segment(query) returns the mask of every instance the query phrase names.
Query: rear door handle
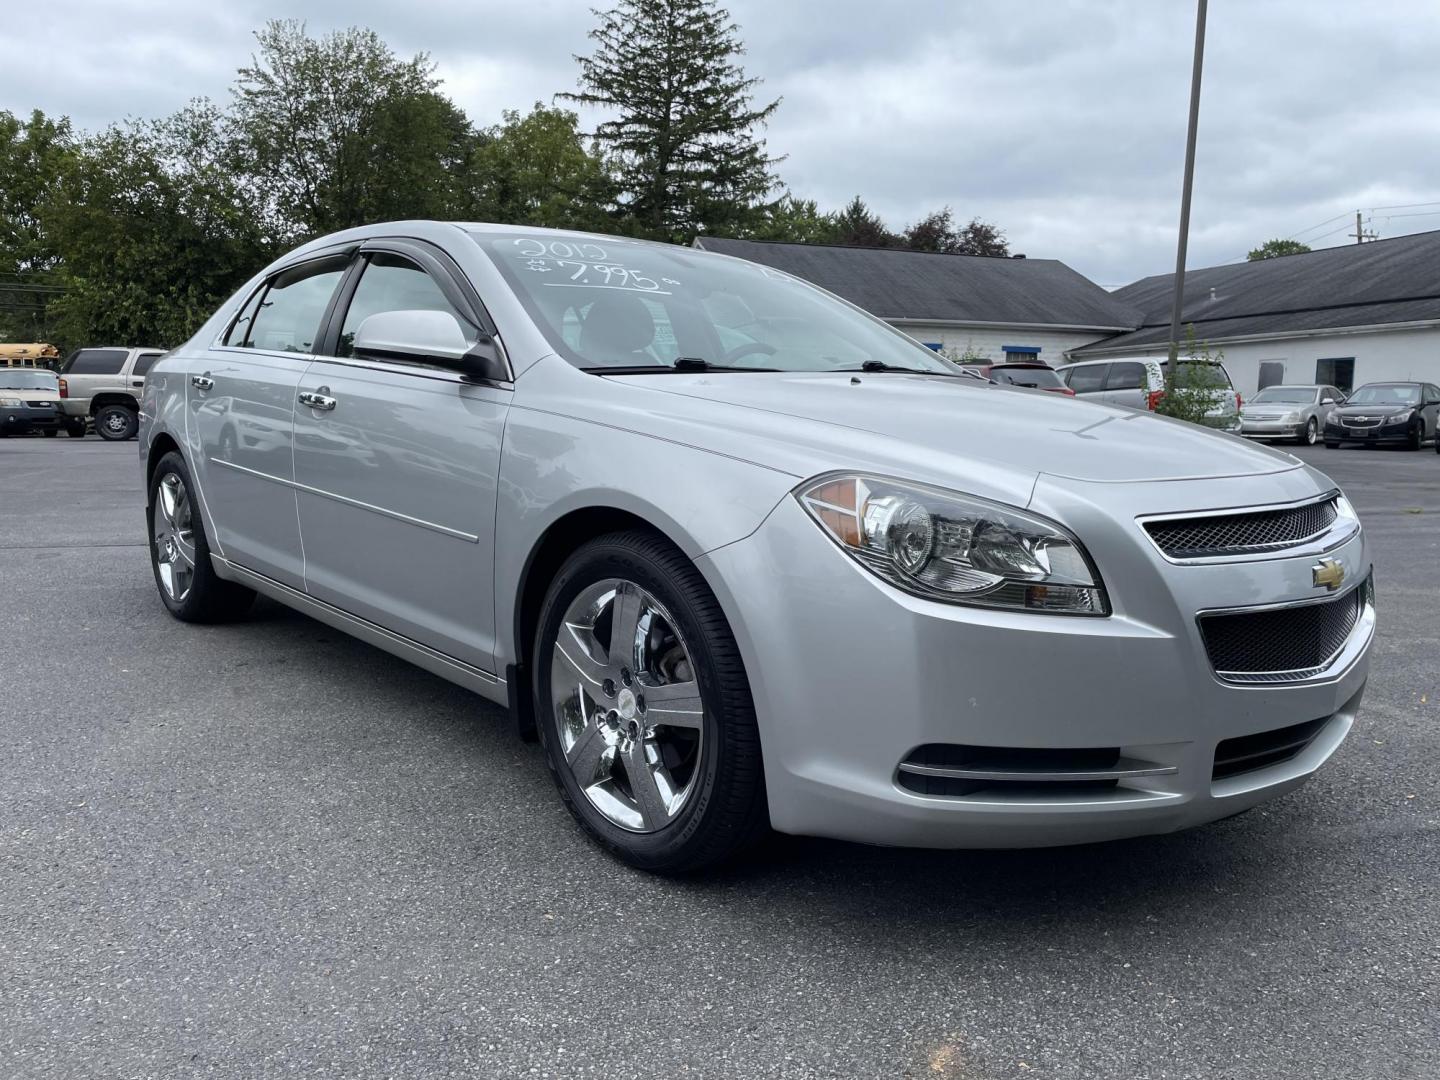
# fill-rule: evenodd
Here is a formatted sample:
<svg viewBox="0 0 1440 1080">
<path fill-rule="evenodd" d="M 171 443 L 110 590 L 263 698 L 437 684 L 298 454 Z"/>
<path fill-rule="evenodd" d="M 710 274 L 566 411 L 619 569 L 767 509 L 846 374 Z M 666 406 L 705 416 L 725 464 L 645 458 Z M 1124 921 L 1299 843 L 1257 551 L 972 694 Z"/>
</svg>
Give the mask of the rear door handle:
<svg viewBox="0 0 1440 1080">
<path fill-rule="evenodd" d="M 191 379 L 192 385 L 203 391 L 207 391 L 213 388 L 214 384 L 214 380 L 206 375 L 192 375 Z M 135 385 L 141 385 L 139 382 Z"/>
<path fill-rule="evenodd" d="M 298 395 L 299 402 L 308 407 L 321 410 L 333 410 L 337 404 L 336 399 L 319 392 L 300 391 Z"/>
</svg>

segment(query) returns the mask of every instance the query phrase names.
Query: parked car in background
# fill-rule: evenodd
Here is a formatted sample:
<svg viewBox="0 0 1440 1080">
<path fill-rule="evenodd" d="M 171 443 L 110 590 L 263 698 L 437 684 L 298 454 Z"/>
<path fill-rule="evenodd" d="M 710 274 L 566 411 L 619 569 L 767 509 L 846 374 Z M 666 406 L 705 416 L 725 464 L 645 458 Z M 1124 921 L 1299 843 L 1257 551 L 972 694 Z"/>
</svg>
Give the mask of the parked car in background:
<svg viewBox="0 0 1440 1080">
<path fill-rule="evenodd" d="M 1344 394 L 1337 387 L 1325 385 L 1272 385 L 1261 390 L 1241 407 L 1241 435 L 1259 440 L 1292 439 L 1304 445 L 1315 445 L 1333 407 L 1344 402 Z"/>
<path fill-rule="evenodd" d="M 772 826 L 786 832 L 910 846 L 993 847 L 1067 844 L 1170 831 L 1230 816 L 1302 785 L 1342 744 L 1358 714 L 1375 622 L 1367 536 L 1334 483 L 1293 457 L 1206 430 L 1042 393 L 1016 394 L 969 377 L 896 329 L 808 284 L 738 259 L 667 244 L 532 228 L 403 221 L 321 237 L 273 262 L 151 371 L 143 396 L 140 466 L 157 599 L 181 621 L 233 619 L 262 593 L 511 707 L 521 732 L 537 732 L 563 804 L 602 847 L 648 870 L 690 871 L 729 856 Z"/>
<path fill-rule="evenodd" d="M 17 367 L 0 367 L 0 436 L 17 435 L 36 431 L 52 437 L 67 425 L 59 392 L 57 376 L 48 370 L 15 366 Z M 71 428 L 72 435 L 77 433 Z"/>
<path fill-rule="evenodd" d="M 1426 440 L 1435 439 L 1440 425 L 1440 387 L 1426 382 L 1377 382 L 1363 385 L 1352 393 L 1345 403 L 1332 409 L 1323 428 L 1325 447 L 1336 448 L 1346 442 L 1357 442 L 1369 445 L 1400 444 L 1418 451 Z"/>
<path fill-rule="evenodd" d="M 1011 362 L 991 365 L 988 370 L 988 380 L 997 384 L 1039 389 L 1053 392 L 1068 396 L 1075 396 L 1075 392 L 1066 385 L 1053 368 L 1046 364 L 1037 362 Z"/>
<path fill-rule="evenodd" d="M 1059 369 L 1060 376 L 1077 397 L 1140 410 L 1155 411 L 1163 397 L 1169 364 L 1168 359 L 1141 357 L 1076 362 Z M 1205 414 L 1205 425 L 1229 432 L 1240 432 L 1239 412 L 1243 402 L 1221 361 L 1180 358 L 1181 376 L 1214 388 L 1210 391 L 1211 403 Z"/>
<path fill-rule="evenodd" d="M 97 434 L 108 440 L 124 440 L 134 437 L 138 430 L 139 403 L 147 371 L 163 353 L 159 348 L 82 348 L 71 353 L 60 369 L 60 390 L 66 414 L 72 422 L 81 426 L 93 420 Z"/>
</svg>

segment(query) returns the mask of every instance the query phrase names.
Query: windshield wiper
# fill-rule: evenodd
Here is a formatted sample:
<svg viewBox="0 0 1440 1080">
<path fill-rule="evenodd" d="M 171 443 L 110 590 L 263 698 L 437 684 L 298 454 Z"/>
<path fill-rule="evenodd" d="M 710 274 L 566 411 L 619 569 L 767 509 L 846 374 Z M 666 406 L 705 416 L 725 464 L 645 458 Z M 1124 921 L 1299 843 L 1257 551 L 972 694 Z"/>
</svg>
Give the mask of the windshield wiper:
<svg viewBox="0 0 1440 1080">
<path fill-rule="evenodd" d="M 592 366 L 582 369 L 590 373 L 605 375 L 660 374 L 677 373 L 718 372 L 776 372 L 781 369 L 719 365 L 697 357 L 680 357 L 671 365 Z"/>
<path fill-rule="evenodd" d="M 858 368 L 846 368 L 828 369 L 833 372 L 894 372 L 918 374 L 937 375 L 945 377 L 953 377 L 952 373 L 941 370 L 935 370 L 893 365 L 877 360 L 865 360 Z"/>
</svg>

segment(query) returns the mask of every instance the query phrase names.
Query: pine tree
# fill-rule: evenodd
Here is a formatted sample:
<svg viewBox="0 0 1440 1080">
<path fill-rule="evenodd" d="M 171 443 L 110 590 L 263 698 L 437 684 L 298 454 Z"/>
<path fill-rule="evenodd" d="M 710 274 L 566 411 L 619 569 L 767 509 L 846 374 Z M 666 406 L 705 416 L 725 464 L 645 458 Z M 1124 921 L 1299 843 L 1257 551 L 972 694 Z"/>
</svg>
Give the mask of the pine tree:
<svg viewBox="0 0 1440 1080">
<path fill-rule="evenodd" d="M 715 0 L 620 0 L 610 11 L 592 10 L 600 24 L 588 35 L 597 44 L 593 56 L 578 56 L 580 92 L 557 95 L 582 104 L 604 108 L 616 116 L 597 125 L 595 137 L 617 162 L 622 205 L 644 234 L 685 243 L 698 234 L 741 234 L 765 216 L 767 197 L 779 186 L 770 169 L 778 159 L 767 157 L 764 140 L 755 134 L 779 105 L 779 99 L 756 107 L 751 94 L 760 80 L 746 77 L 736 59 L 744 53 L 737 26 Z"/>
</svg>

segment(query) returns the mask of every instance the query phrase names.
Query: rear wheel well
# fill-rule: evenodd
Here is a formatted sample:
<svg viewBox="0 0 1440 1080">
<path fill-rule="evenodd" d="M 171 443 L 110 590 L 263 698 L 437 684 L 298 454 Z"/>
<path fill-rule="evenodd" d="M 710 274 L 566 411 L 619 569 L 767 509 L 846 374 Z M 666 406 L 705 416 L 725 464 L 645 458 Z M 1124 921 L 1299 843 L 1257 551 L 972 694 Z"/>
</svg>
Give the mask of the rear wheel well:
<svg viewBox="0 0 1440 1080">
<path fill-rule="evenodd" d="M 145 493 L 148 505 L 149 495 L 154 475 L 162 458 L 169 452 L 180 452 L 180 447 L 169 434 L 161 433 L 151 443 L 147 452 L 145 473 L 146 479 Z"/>
<path fill-rule="evenodd" d="M 552 523 L 535 546 L 522 572 L 514 614 L 514 642 L 516 662 L 510 665 L 506 673 L 510 703 L 519 735 L 528 742 L 535 739 L 535 720 L 529 684 L 534 640 L 546 592 L 555 575 L 570 555 L 588 541 L 608 533 L 633 530 L 647 532 L 673 543 L 661 530 L 637 515 L 611 507 L 591 507 L 572 512 Z"/>
</svg>

